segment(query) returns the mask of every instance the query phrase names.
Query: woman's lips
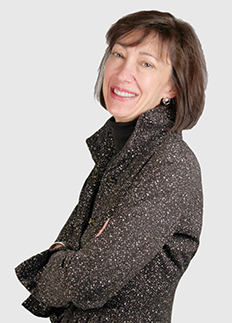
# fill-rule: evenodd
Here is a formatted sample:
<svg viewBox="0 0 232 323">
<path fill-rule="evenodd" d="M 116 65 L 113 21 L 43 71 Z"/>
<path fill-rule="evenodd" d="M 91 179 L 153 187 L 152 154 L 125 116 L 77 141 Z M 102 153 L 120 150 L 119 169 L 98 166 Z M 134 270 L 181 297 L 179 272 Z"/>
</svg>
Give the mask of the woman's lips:
<svg viewBox="0 0 232 323">
<path fill-rule="evenodd" d="M 137 94 L 130 92 L 125 89 L 124 89 L 117 87 L 112 87 L 111 90 L 111 95 L 115 98 L 125 100 L 132 99 L 138 96 Z"/>
</svg>

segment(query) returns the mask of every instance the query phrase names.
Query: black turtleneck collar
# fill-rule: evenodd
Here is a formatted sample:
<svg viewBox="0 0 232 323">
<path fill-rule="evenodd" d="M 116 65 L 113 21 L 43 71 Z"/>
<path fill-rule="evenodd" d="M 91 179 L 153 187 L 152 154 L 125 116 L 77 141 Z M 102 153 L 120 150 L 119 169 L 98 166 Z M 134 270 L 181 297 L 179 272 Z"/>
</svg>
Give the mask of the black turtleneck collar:
<svg viewBox="0 0 232 323">
<path fill-rule="evenodd" d="M 116 153 L 118 153 L 123 147 L 133 132 L 136 125 L 137 119 L 134 120 L 129 122 L 115 122 L 115 120 L 113 116 L 109 121 L 109 125 L 111 128 L 116 150 Z"/>
</svg>

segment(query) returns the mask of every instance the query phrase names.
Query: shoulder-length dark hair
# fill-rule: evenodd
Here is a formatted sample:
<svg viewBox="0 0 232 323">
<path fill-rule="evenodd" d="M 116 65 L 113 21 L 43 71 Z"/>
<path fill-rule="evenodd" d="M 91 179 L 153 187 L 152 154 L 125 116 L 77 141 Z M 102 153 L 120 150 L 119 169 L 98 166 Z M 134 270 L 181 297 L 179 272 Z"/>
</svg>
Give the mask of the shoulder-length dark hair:
<svg viewBox="0 0 232 323">
<path fill-rule="evenodd" d="M 106 108 L 102 86 L 103 86 L 104 70 L 112 49 L 116 42 L 134 32 L 139 32 L 140 37 L 133 43 L 128 44 L 128 46 L 135 46 L 143 42 L 148 36 L 153 34 L 155 38 L 158 37 L 161 51 L 160 54 L 163 55 L 163 46 L 167 47 L 167 55 L 171 62 L 172 66 L 171 81 L 176 94 L 175 98 L 172 101 L 172 105 L 176 112 L 175 122 L 170 130 L 178 132 L 183 130 L 192 128 L 197 122 L 203 110 L 205 102 L 205 91 L 207 83 L 207 70 L 203 51 L 199 40 L 192 26 L 184 21 L 177 19 L 169 13 L 165 13 L 157 11 L 141 11 L 125 16 L 112 25 L 106 34 L 107 48 L 100 65 L 98 76 L 95 87 L 95 96 L 104 108 Z"/>
</svg>

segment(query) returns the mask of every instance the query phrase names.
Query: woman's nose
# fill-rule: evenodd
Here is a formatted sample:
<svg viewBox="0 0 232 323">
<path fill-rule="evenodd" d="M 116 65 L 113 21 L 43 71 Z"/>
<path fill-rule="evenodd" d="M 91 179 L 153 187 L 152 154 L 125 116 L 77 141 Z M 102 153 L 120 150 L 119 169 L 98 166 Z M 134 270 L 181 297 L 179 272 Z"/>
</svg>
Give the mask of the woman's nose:
<svg viewBox="0 0 232 323">
<path fill-rule="evenodd" d="M 124 62 L 122 66 L 121 65 L 117 74 L 118 80 L 123 83 L 129 83 L 133 82 L 134 78 L 134 70 L 133 65 L 128 62 Z"/>
</svg>

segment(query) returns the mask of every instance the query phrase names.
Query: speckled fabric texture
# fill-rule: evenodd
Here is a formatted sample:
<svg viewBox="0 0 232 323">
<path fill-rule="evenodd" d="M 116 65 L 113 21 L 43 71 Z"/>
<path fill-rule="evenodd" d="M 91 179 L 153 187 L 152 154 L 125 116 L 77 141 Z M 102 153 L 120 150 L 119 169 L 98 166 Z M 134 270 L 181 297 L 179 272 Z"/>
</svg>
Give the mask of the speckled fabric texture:
<svg viewBox="0 0 232 323">
<path fill-rule="evenodd" d="M 62 241 L 73 249 L 62 248 L 55 250 L 48 250 L 27 260 L 16 268 L 17 277 L 32 294 L 23 305 L 37 316 L 49 317 L 52 323 L 94 323 L 98 322 L 137 323 L 145 322 L 170 323 L 174 295 L 177 285 L 198 247 L 202 221 L 202 190 L 200 169 L 196 157 L 184 141 L 181 134 L 166 131 L 171 122 L 171 115 L 166 107 L 160 106 L 141 115 L 138 120 L 135 129 L 126 144 L 120 152 L 116 155 L 111 131 L 108 122 L 87 141 L 90 150 L 95 163 L 95 167 L 86 181 L 81 192 L 79 202 L 56 240 Z M 108 218 L 110 221 L 100 236 L 95 237 Z"/>
</svg>

